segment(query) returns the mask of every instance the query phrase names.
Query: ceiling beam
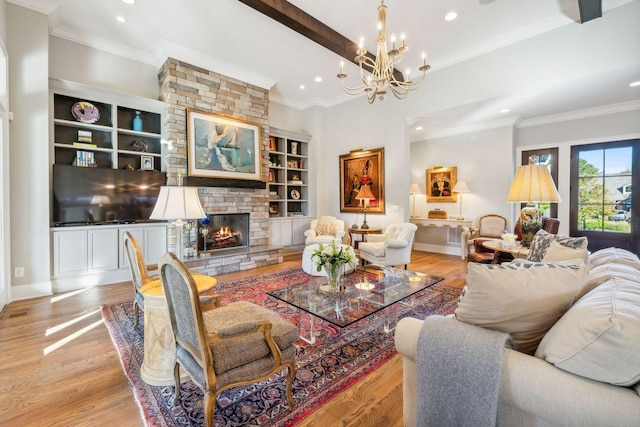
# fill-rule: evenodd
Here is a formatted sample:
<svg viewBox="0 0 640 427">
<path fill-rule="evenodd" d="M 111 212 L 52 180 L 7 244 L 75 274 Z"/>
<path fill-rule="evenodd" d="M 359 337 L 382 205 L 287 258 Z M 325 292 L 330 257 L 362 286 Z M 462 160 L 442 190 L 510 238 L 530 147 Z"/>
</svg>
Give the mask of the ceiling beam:
<svg viewBox="0 0 640 427">
<path fill-rule="evenodd" d="M 337 54 L 346 60 L 358 65 L 360 64 L 355 61 L 356 52 L 358 45 L 299 8 L 285 0 L 238 0 L 255 10 L 262 13 L 280 23 Z M 404 81 L 404 77 L 402 73 L 394 68 L 394 76 L 399 81 Z M 375 62 L 375 56 L 368 52 L 367 56 Z"/>
<path fill-rule="evenodd" d="M 582 24 L 591 20 L 602 17 L 602 0 L 578 0 L 578 4 L 580 19 L 580 23 Z"/>
</svg>

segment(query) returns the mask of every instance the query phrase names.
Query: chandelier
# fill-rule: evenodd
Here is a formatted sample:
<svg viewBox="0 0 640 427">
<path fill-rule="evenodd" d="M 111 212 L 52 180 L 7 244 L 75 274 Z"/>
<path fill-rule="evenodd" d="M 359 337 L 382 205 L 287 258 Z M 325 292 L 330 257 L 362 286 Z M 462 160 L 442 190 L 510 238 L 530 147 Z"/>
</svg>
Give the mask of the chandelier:
<svg viewBox="0 0 640 427">
<path fill-rule="evenodd" d="M 422 74 L 417 81 L 411 81 L 408 69 L 403 76 L 395 70 L 395 66 L 401 62 L 403 54 L 410 48 L 405 44 L 404 33 L 401 37 L 401 46 L 396 48 L 394 34 L 391 39 L 392 45 L 391 50 L 387 50 L 386 23 L 386 13 L 387 9 L 383 0 L 378 8 L 378 35 L 375 40 L 377 44 L 377 54 L 374 59 L 364 48 L 362 38 L 356 53 L 355 61 L 359 64 L 361 77 L 363 85 L 352 88 L 345 85 L 345 79 L 347 75 L 344 71 L 344 64 L 342 60 L 340 72 L 337 76 L 341 80 L 342 86 L 346 93 L 350 95 L 357 95 L 363 92 L 367 94 L 368 101 L 371 105 L 377 97 L 382 101 L 389 89 L 399 99 L 404 99 L 410 91 L 417 89 L 424 78 L 426 71 L 431 67 L 425 63 L 426 55 L 422 53 L 422 63 L 418 69 Z"/>
</svg>

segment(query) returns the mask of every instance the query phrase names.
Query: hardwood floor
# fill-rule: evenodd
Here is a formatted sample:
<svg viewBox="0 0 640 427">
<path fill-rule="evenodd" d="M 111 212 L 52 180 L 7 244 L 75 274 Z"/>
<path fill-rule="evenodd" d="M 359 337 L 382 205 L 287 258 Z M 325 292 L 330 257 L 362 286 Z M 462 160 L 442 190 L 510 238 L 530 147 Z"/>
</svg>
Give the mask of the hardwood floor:
<svg viewBox="0 0 640 427">
<path fill-rule="evenodd" d="M 0 313 L 0 426 L 143 426 L 140 414 L 108 333 L 101 319 L 99 305 L 132 299 L 133 291 L 130 281 L 11 303 Z M 400 356 L 395 355 L 390 361 L 356 384 L 335 397 L 300 423 L 301 426 L 402 426 L 402 366 Z M 466 265 L 459 257 L 414 251 L 409 269 L 444 276 L 449 286 L 464 287 Z M 300 255 L 287 256 L 283 264 L 217 276 L 219 280 L 226 281 L 300 265 Z"/>
</svg>

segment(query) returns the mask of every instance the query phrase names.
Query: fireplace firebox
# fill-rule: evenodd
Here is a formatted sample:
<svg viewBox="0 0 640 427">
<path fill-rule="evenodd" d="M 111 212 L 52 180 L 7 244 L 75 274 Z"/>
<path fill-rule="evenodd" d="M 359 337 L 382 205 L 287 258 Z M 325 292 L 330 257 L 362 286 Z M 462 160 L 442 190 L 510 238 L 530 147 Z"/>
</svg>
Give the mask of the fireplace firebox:
<svg viewBox="0 0 640 427">
<path fill-rule="evenodd" d="M 249 213 L 240 213 L 238 214 L 208 214 L 206 218 L 197 221 L 198 251 L 213 251 L 222 249 L 244 247 L 248 246 L 249 228 Z"/>
</svg>

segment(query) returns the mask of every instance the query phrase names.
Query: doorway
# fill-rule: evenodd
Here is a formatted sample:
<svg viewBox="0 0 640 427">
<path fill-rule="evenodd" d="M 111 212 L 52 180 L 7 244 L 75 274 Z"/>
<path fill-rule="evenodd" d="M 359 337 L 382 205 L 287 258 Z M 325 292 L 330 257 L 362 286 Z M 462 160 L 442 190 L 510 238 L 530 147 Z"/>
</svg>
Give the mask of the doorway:
<svg viewBox="0 0 640 427">
<path fill-rule="evenodd" d="M 587 236 L 589 243 L 588 250 L 593 251 L 609 247 L 615 247 L 625 249 L 640 255 L 640 199 L 631 197 L 633 188 L 640 188 L 640 139 L 574 146 L 571 150 L 570 232 L 572 236 Z"/>
</svg>

